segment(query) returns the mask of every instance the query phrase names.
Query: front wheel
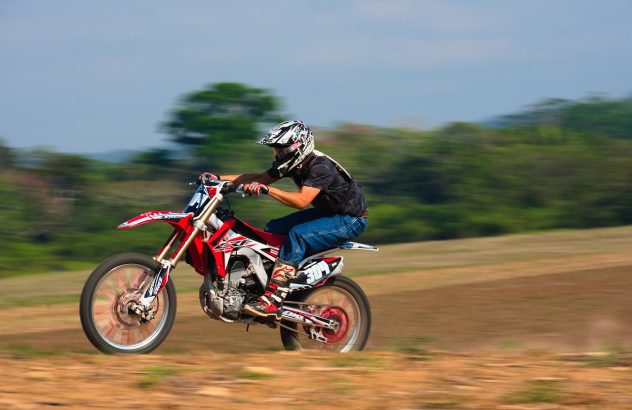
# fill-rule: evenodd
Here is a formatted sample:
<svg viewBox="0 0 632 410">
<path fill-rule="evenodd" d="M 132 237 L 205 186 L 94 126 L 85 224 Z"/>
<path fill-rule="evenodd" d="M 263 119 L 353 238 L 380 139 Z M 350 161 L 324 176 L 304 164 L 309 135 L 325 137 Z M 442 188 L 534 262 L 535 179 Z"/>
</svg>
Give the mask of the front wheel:
<svg viewBox="0 0 632 410">
<path fill-rule="evenodd" d="M 313 313 L 339 323 L 336 331 L 310 326 L 298 325 L 294 322 L 282 321 L 282 326 L 280 330 L 282 342 L 286 350 L 318 350 L 348 352 L 354 350 L 362 350 L 365 346 L 369 336 L 371 324 L 371 313 L 368 298 L 360 287 L 351 279 L 341 274 L 332 278 L 323 286 L 291 294 L 288 298 L 288 306 L 297 301 L 300 308 L 308 309 Z"/>
<path fill-rule="evenodd" d="M 136 302 L 150 283 L 160 267 L 159 263 L 149 256 L 135 253 L 125 253 L 111 257 L 100 264 L 91 274 L 85 284 L 81 295 L 80 308 L 81 323 L 86 336 L 96 348 L 105 353 L 147 353 L 158 347 L 167 336 L 174 322 L 176 310 L 176 297 L 175 288 L 170 277 L 165 286 L 155 299 L 152 305 L 155 316 L 150 321 L 144 321 L 130 309 L 131 302 Z"/>
</svg>

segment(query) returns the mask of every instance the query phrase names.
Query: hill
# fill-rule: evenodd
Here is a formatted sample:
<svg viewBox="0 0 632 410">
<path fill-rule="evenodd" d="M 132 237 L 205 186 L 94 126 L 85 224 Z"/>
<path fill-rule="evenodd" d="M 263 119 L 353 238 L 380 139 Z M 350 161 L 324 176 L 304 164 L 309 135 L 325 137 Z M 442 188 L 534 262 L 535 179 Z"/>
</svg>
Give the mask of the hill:
<svg viewBox="0 0 632 410">
<path fill-rule="evenodd" d="M 147 393 L 151 394 L 153 407 L 182 408 L 201 406 L 216 408 L 268 405 L 283 409 L 324 409 L 344 407 L 363 409 L 417 408 L 484 409 L 598 408 L 627 409 L 632 405 L 632 393 L 628 387 L 632 379 L 632 252 L 632 227 L 517 235 L 384 246 L 378 253 L 346 252 L 346 272 L 366 289 L 373 311 L 373 328 L 367 351 L 345 355 L 310 352 L 280 352 L 279 334 L 265 327 L 230 325 L 208 320 L 199 308 L 196 291 L 200 279 L 188 269 L 177 268 L 173 276 L 178 289 L 179 309 L 172 334 L 155 353 L 145 356 L 105 356 L 97 353 L 81 333 L 77 309 L 78 295 L 88 272 L 53 273 L 0 279 L 0 361 L 1 408 L 14 408 L 58 406 L 81 408 L 116 406 L 126 408 L 145 404 Z"/>
</svg>

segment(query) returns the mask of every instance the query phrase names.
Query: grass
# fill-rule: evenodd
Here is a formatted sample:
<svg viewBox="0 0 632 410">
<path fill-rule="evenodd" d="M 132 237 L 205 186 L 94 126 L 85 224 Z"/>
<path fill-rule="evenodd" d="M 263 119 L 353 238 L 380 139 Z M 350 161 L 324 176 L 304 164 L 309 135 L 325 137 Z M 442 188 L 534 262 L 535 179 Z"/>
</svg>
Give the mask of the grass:
<svg viewBox="0 0 632 410">
<path fill-rule="evenodd" d="M 164 378 L 167 377 L 176 375 L 180 373 L 179 369 L 169 367 L 159 366 L 150 366 L 142 368 L 141 371 L 143 374 L 142 379 L 138 382 L 137 386 L 141 388 L 148 388 L 152 386 Z"/>
<path fill-rule="evenodd" d="M 393 344 L 392 350 L 414 360 L 429 360 L 431 356 L 427 349 L 427 345 L 436 342 L 436 339 L 432 337 L 410 337 L 406 338 L 398 339 Z"/>
<path fill-rule="evenodd" d="M 0 344 L 0 352 L 17 359 L 39 358 L 54 357 L 62 357 L 70 355 L 94 356 L 102 354 L 99 351 L 93 348 L 73 347 L 67 348 L 65 347 L 55 346 L 50 349 L 44 349 L 25 343 L 11 343 L 7 344 Z"/>
<path fill-rule="evenodd" d="M 610 346 L 605 349 L 604 354 L 590 357 L 587 362 L 587 366 L 592 367 L 604 367 L 627 366 L 632 366 L 632 350 L 619 346 Z"/>
<path fill-rule="evenodd" d="M 503 398 L 503 402 L 510 404 L 524 404 L 547 403 L 561 403 L 566 397 L 560 386 L 558 381 L 544 380 L 535 380 L 533 381 L 529 381 L 524 388 L 513 393 L 508 394 Z"/>
<path fill-rule="evenodd" d="M 508 339 L 501 342 L 500 347 L 504 350 L 518 350 L 522 348 L 524 344 L 522 341 L 514 339 Z"/>
<path fill-rule="evenodd" d="M 551 258 L 624 251 L 631 245 L 630 234 L 632 226 L 614 228 L 522 234 L 444 241 L 434 241 L 382 246 L 379 252 L 344 252 L 345 261 L 352 276 L 376 275 L 382 273 L 393 273 L 411 270 L 434 270 L 448 268 L 458 268 L 512 262 L 526 262 L 543 258 Z"/>
<path fill-rule="evenodd" d="M 2 349 L 15 358 L 22 359 L 30 358 L 47 357 L 62 355 L 65 352 L 57 351 L 43 350 L 28 344 L 9 344 Z"/>
<path fill-rule="evenodd" d="M 382 359 L 378 357 L 366 355 L 359 352 L 351 352 L 353 353 L 339 354 L 332 357 L 329 362 L 332 367 L 349 368 L 357 368 L 363 370 L 375 371 L 384 369 L 384 364 Z"/>
<path fill-rule="evenodd" d="M 339 393 L 344 393 L 348 394 L 357 391 L 359 387 L 359 385 L 351 380 L 347 378 L 339 377 L 334 377 L 329 380 L 334 390 Z"/>
<path fill-rule="evenodd" d="M 82 271 L 52 272 L 45 275 L 28 275 L 5 278 L 0 278 L 0 309 L 8 308 L 42 306 L 78 303 L 83 286 L 90 273 L 90 269 Z M 186 265 L 182 264 L 172 275 L 178 294 L 198 292 L 202 278 Z"/>
<path fill-rule="evenodd" d="M 255 371 L 250 369 L 242 368 L 235 371 L 234 374 L 237 377 L 241 379 L 258 380 L 272 378 L 273 374 Z"/>
<path fill-rule="evenodd" d="M 428 409 L 443 409 L 452 410 L 465 408 L 463 404 L 467 402 L 467 398 L 447 391 L 440 392 L 436 391 L 422 391 L 414 399 L 419 408 Z"/>
<path fill-rule="evenodd" d="M 43 296 L 35 298 L 12 298 L 10 297 L 6 298 L 0 302 L 0 309 L 5 308 L 25 307 L 36 306 L 43 306 L 64 304 L 75 303 L 79 303 L 80 298 L 80 294 L 72 295 L 57 295 Z"/>
<path fill-rule="evenodd" d="M 50 275 L 51 273 L 59 273 L 73 271 L 91 271 L 98 263 L 79 261 L 65 261 L 63 264 L 55 268 L 44 269 L 24 271 L 18 270 L 3 270 L 0 276 L 0 280 L 30 276 L 39 276 Z"/>
<path fill-rule="evenodd" d="M 170 346 L 162 347 L 162 346 L 158 349 L 159 354 L 166 355 L 180 355 L 185 354 L 189 352 L 189 350 L 183 347 L 174 346 Z"/>
<path fill-rule="evenodd" d="M 577 258 L 587 258 L 591 255 L 617 254 L 619 259 L 632 245 L 632 226 L 624 227 L 514 235 L 445 241 L 435 241 L 383 246 L 379 252 L 351 251 L 340 252 L 345 258 L 346 274 L 353 277 L 364 278 L 370 282 L 372 276 L 407 273 L 411 272 L 420 273 L 416 288 L 430 288 L 457 283 L 466 283 L 474 279 L 480 280 L 488 276 L 493 279 L 516 276 L 509 270 L 505 273 L 494 272 L 492 268 L 496 265 L 511 262 L 522 263 L 521 270 L 526 261 L 548 260 L 552 258 L 563 257 L 572 262 Z M 0 278 L 0 308 L 52 305 L 76 303 L 90 271 L 96 264 L 87 265 L 82 261 L 75 267 L 86 269 L 69 272 L 53 272 Z M 183 262 L 172 275 L 178 293 L 190 293 L 198 290 L 202 278 Z"/>
</svg>

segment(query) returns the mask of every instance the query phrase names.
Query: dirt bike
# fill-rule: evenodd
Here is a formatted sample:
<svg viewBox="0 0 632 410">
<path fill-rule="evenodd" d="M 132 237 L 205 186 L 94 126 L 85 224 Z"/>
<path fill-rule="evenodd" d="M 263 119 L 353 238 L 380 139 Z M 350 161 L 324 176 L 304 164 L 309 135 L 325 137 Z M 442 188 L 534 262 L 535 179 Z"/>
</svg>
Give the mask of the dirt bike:
<svg viewBox="0 0 632 410">
<path fill-rule="evenodd" d="M 164 222 L 175 228 L 157 254 L 153 257 L 136 253 L 117 254 L 103 261 L 89 276 L 82 291 L 80 305 L 81 324 L 87 337 L 96 348 L 105 353 L 147 353 L 155 349 L 165 340 L 174 322 L 176 310 L 176 293 L 170 274 L 183 257 L 203 279 L 199 291 L 199 301 L 203 310 L 210 318 L 230 323 L 261 324 L 280 329 L 281 341 L 287 350 L 308 349 L 341 351 L 362 350 L 368 339 L 371 323 L 370 307 L 365 293 L 353 280 L 342 275 L 343 257 L 327 255 L 339 249 L 356 249 L 377 251 L 377 247 L 351 242 L 345 243 L 338 248 L 326 250 L 306 257 L 299 266 L 296 279 L 290 284 L 290 292 L 284 304 L 280 321 L 249 316 L 242 311 L 243 305 L 263 294 L 285 237 L 258 229 L 235 217 L 224 197 L 236 191 L 244 196 L 242 188 L 227 181 L 207 181 L 199 185 L 183 212 L 151 211 L 139 215 L 119 225 L 117 229 L 130 229 L 152 222 Z"/>
</svg>

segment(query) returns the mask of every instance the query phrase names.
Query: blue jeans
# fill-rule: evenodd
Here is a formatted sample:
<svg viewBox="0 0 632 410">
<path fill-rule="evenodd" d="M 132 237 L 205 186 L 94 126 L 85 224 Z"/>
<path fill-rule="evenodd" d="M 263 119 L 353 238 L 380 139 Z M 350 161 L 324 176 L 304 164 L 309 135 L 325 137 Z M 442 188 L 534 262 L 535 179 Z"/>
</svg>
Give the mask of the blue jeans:
<svg viewBox="0 0 632 410">
<path fill-rule="evenodd" d="M 334 215 L 326 214 L 314 208 L 309 208 L 269 222 L 264 229 L 269 232 L 282 235 L 288 235 L 280 250 L 279 258 L 284 261 L 298 265 L 303 260 L 305 256 L 336 247 L 359 236 L 368 226 L 368 218 L 345 215 Z"/>
</svg>

